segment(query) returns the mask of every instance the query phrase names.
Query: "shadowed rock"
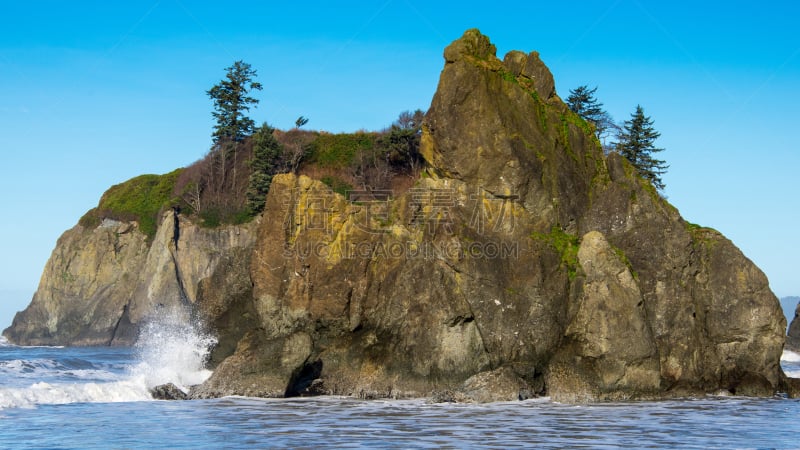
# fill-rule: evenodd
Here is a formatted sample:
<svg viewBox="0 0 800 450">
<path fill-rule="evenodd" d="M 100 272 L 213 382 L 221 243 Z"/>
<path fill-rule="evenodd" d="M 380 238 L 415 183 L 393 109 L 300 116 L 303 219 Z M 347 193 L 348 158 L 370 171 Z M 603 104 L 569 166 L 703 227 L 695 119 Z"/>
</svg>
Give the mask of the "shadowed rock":
<svg viewBox="0 0 800 450">
<path fill-rule="evenodd" d="M 175 385 L 172 383 L 168 383 L 166 384 L 157 386 L 151 389 L 150 392 L 152 397 L 157 400 L 184 400 L 188 399 L 188 395 Z"/>
<path fill-rule="evenodd" d="M 216 372 L 191 394 L 197 398 L 233 395 L 276 397 L 322 393 L 375 399 L 435 395 L 436 399 L 479 402 L 515 399 L 545 393 L 558 401 L 574 402 L 695 395 L 724 390 L 734 394 L 766 396 L 793 386 L 779 368 L 786 321 L 763 273 L 718 231 L 690 224 L 619 154 L 605 155 L 590 125 L 571 112 L 556 94 L 552 76 L 536 53 L 510 52 L 501 62 L 488 38 L 471 29 L 444 50 L 445 64 L 422 130 L 421 151 L 427 167 L 412 189 L 380 202 L 350 202 L 317 180 L 285 173 L 273 178 L 262 218 L 244 226 L 207 230 L 184 223 L 180 228 L 180 246 L 170 246 L 175 216 L 166 215 L 152 244 L 132 233 L 122 259 L 112 257 L 114 233 L 102 228 L 70 231 L 54 252 L 34 301 L 5 334 L 15 341 L 46 343 L 113 342 L 117 323 L 134 328 L 155 306 L 157 298 L 186 298 L 220 338 Z"/>
<path fill-rule="evenodd" d="M 591 127 L 569 111 L 557 96 L 549 94 L 550 78 L 536 55 L 511 53 L 503 63 L 494 54 L 494 46 L 474 29 L 445 49 L 445 66 L 423 128 L 422 151 L 428 164 L 428 176 L 419 180 L 413 192 L 400 195 L 386 206 L 389 220 L 373 221 L 362 205 L 350 203 L 320 183 L 304 177 L 276 175 L 268 197 L 264 220 L 251 264 L 254 300 L 261 321 L 260 338 L 276 346 L 299 331 L 309 334 L 312 349 L 288 359 L 299 362 L 294 368 L 265 362 L 266 373 L 278 376 L 273 392 L 278 392 L 307 361 L 322 361 L 319 379 L 328 393 L 369 397 L 415 396 L 437 391 L 440 397 L 470 401 L 514 397 L 475 394 L 471 400 L 463 383 L 477 374 L 495 381 L 517 379 L 530 386 L 543 385 L 555 400 L 570 401 L 657 397 L 724 390 L 751 395 L 768 395 L 781 384 L 782 315 L 762 273 L 727 240 L 714 230 L 691 226 L 619 155 L 604 156 Z M 236 372 L 250 373 L 251 358 L 238 350 L 243 366 L 213 375 L 209 383 L 236 389 Z M 489 244 L 515 250 L 511 256 L 491 257 L 466 250 Z M 446 212 L 420 200 L 427 192 L 448 193 Z M 419 257 L 406 249 L 447 247 L 460 250 Z M 308 227 L 313 220 L 326 226 Z M 503 368 L 500 378 L 491 368 Z"/>
</svg>

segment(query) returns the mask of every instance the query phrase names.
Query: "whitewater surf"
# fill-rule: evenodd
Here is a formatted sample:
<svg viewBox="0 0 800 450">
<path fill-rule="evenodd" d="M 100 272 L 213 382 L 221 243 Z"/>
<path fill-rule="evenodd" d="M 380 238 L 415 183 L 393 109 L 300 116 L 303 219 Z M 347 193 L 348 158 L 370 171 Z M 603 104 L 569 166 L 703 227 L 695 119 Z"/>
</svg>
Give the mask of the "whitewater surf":
<svg viewBox="0 0 800 450">
<path fill-rule="evenodd" d="M 161 313 L 144 327 L 134 348 L 96 347 L 92 348 L 22 347 L 11 345 L 4 338 L 0 343 L 0 409 L 34 407 L 38 405 L 53 404 L 151 401 L 150 389 L 161 384 L 173 383 L 186 393 L 191 386 L 204 382 L 212 373 L 204 367 L 210 351 L 216 341 L 212 336 L 200 331 L 193 325 L 188 314 L 180 309 Z"/>
</svg>

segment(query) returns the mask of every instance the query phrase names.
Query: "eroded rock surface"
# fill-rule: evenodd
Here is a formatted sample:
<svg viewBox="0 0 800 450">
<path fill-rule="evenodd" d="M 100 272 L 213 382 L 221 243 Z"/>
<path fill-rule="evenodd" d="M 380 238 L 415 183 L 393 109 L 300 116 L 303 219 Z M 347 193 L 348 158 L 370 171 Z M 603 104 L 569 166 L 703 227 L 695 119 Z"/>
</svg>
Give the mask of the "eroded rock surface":
<svg viewBox="0 0 800 450">
<path fill-rule="evenodd" d="M 36 343 L 123 343 L 137 325 L 163 301 L 191 303 L 220 338 L 214 375 L 191 396 L 247 395 L 270 397 L 321 394 L 351 395 L 364 398 L 424 396 L 437 392 L 439 398 L 483 402 L 546 394 L 559 401 L 575 402 L 691 395 L 724 390 L 740 395 L 769 395 L 790 385 L 779 367 L 786 322 L 762 272 L 719 232 L 689 224 L 620 155 L 603 153 L 590 125 L 572 113 L 555 93 L 553 78 L 536 53 L 510 52 L 501 62 L 488 38 L 471 29 L 444 51 L 445 65 L 423 127 L 422 149 L 427 168 L 412 188 L 385 200 L 352 202 L 311 178 L 289 174 L 275 175 L 260 222 L 210 231 L 183 224 L 177 247 L 170 240 L 174 218 L 166 216 L 152 245 L 135 232 L 135 224 L 115 224 L 94 230 L 72 229 L 58 244 L 33 303 L 5 333 L 12 341 Z"/>
<path fill-rule="evenodd" d="M 78 225 L 61 236 L 47 264 L 31 304 L 16 316 L 11 327 L 3 331 L 10 341 L 24 345 L 131 345 L 136 339 L 140 326 L 151 315 L 178 305 L 192 305 L 205 323 L 222 336 L 218 353 L 232 353 L 236 341 L 255 324 L 255 314 L 252 309 L 249 261 L 258 221 L 240 226 L 230 226 L 213 229 L 202 228 L 171 211 L 164 214 L 161 225 L 152 241 L 139 231 L 136 222 L 120 222 L 107 219 L 93 230 Z M 250 323 L 240 318 L 230 320 L 232 314 L 253 318 Z M 176 230 L 181 230 L 176 241 Z"/>
</svg>

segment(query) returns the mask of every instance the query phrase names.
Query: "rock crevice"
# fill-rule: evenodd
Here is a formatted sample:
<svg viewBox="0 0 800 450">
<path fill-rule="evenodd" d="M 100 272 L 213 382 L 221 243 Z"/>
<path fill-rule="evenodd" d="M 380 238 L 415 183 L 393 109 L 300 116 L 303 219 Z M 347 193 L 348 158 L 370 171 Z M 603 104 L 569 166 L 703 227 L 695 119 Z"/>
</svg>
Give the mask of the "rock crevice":
<svg viewBox="0 0 800 450">
<path fill-rule="evenodd" d="M 132 224 L 108 223 L 90 231 L 79 226 L 64 234 L 52 256 L 34 300 L 5 333 L 13 342 L 89 344 L 130 342 L 131 332 L 162 302 L 179 302 L 181 291 L 220 338 L 212 378 L 192 392 L 192 396 L 248 395 L 274 397 L 325 393 L 369 398 L 431 395 L 442 400 L 492 401 L 546 394 L 559 401 L 577 402 L 695 395 L 722 389 L 745 395 L 770 395 L 788 385 L 778 363 L 784 342 L 785 319 L 763 273 L 717 231 L 688 224 L 622 156 L 604 154 L 591 126 L 571 112 L 556 94 L 553 78 L 537 53 L 510 52 L 501 61 L 488 38 L 471 29 L 445 49 L 443 73 L 423 125 L 421 151 L 427 167 L 412 189 L 380 204 L 350 202 L 319 181 L 286 173 L 273 177 L 262 218 L 244 226 L 203 229 L 167 212 L 151 245 Z"/>
</svg>

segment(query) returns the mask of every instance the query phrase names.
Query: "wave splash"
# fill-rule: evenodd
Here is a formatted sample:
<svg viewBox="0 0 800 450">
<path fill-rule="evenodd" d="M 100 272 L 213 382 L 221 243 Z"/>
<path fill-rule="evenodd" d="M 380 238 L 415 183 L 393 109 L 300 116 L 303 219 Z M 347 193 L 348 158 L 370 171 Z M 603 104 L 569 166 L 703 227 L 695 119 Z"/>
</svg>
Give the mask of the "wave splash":
<svg viewBox="0 0 800 450">
<path fill-rule="evenodd" d="M 5 385 L 11 387 L 0 388 L 0 410 L 8 408 L 29 408 L 47 404 L 129 402 L 153 400 L 149 390 L 161 384 L 172 383 L 186 392 L 192 386 L 203 382 L 213 373 L 204 367 L 216 339 L 196 326 L 187 310 L 178 308 L 170 311 L 162 310 L 143 327 L 134 348 L 134 363 L 114 368 L 95 361 L 86 361 L 70 357 L 70 348 L 54 350 L 58 354 L 48 353 L 48 358 L 30 357 L 30 348 L 13 346 L 0 340 L 7 351 L 14 351 L 15 357 L 0 361 L 0 386 Z"/>
<path fill-rule="evenodd" d="M 131 370 L 133 377 L 141 379 L 148 389 L 171 382 L 186 393 L 191 386 L 203 383 L 213 373 L 205 368 L 210 352 L 217 341 L 215 337 L 202 331 L 192 318 L 190 313 L 185 308 L 175 308 L 164 312 L 147 323 L 142 330 L 135 346 L 139 362 Z"/>
</svg>

